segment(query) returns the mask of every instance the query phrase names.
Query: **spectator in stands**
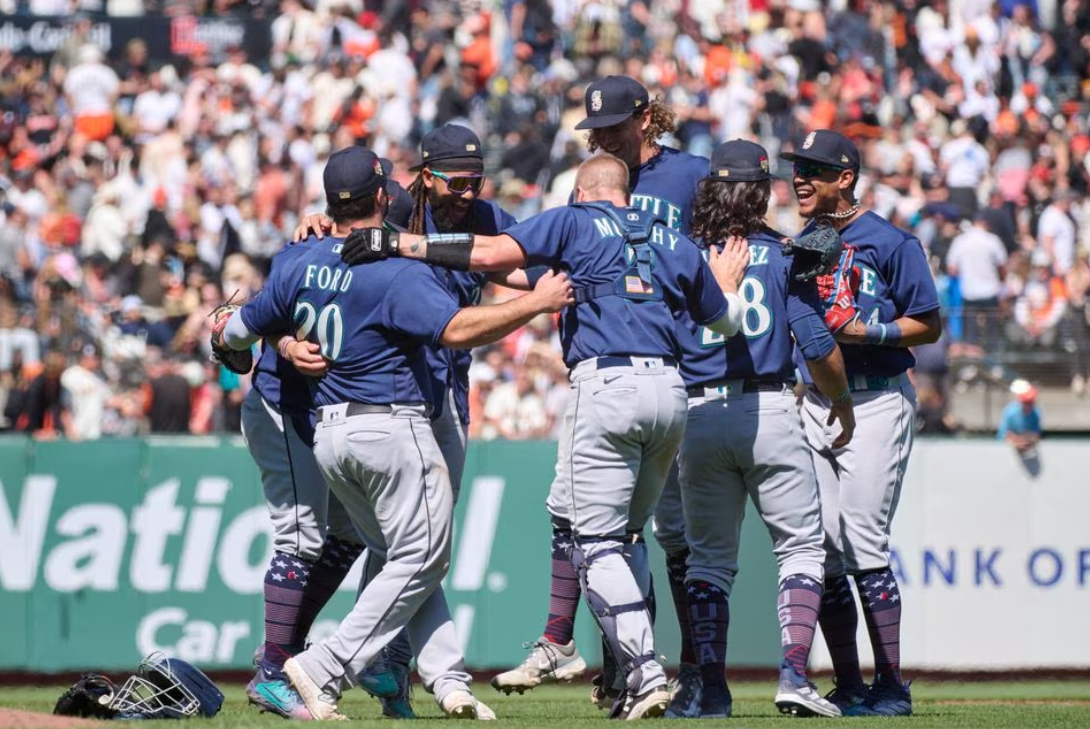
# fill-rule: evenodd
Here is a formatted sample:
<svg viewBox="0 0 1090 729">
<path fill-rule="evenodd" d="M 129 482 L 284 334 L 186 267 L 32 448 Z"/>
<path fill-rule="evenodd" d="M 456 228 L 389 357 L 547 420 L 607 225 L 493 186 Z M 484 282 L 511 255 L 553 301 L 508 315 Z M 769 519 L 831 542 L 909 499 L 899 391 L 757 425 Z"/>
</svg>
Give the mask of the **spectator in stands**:
<svg viewBox="0 0 1090 729">
<path fill-rule="evenodd" d="M 1014 321 L 1007 329 L 1008 336 L 1012 342 L 1028 348 L 1051 348 L 1056 344 L 1059 331 L 1059 324 L 1064 318 L 1067 308 L 1066 290 L 1063 279 L 1053 274 L 1052 259 L 1042 250 L 1033 251 L 1031 259 L 1031 272 L 1014 306 Z"/>
<path fill-rule="evenodd" d="M 948 275 L 958 278 L 963 305 L 964 339 L 967 343 L 984 345 L 987 350 L 997 337 L 992 335 L 998 327 L 999 297 L 1007 254 L 1001 240 L 991 232 L 985 215 L 978 213 L 971 226 L 953 239 L 945 262 Z"/>
<path fill-rule="evenodd" d="M 974 138 L 967 123 L 962 119 L 956 119 L 951 126 L 952 138 L 941 146 L 940 161 L 949 193 L 949 201 L 958 205 L 964 217 L 973 218 L 979 206 L 978 196 L 981 185 L 990 168 L 990 156 L 986 148 Z"/>
<path fill-rule="evenodd" d="M 31 434 L 38 438 L 51 439 L 63 434 L 65 430 L 64 423 L 70 414 L 65 407 L 62 396 L 61 378 L 66 366 L 65 354 L 59 350 L 53 349 L 46 352 L 40 373 L 29 382 L 20 415 L 16 420 L 16 429 Z"/>
<path fill-rule="evenodd" d="M 1074 259 L 1076 242 L 1076 227 L 1071 215 L 1071 206 L 1074 195 L 1068 188 L 1058 188 L 1053 192 L 1050 204 L 1043 210 L 1038 221 L 1037 234 L 1039 247 L 1052 258 L 1055 273 L 1063 277 L 1072 267 Z"/>
<path fill-rule="evenodd" d="M 102 52 L 97 45 L 89 43 L 80 48 L 79 63 L 69 71 L 65 79 L 64 90 L 74 117 L 75 133 L 84 142 L 103 141 L 113 133 L 115 124 L 114 109 L 120 90 L 120 81 L 114 70 L 105 64 Z"/>
<path fill-rule="evenodd" d="M 112 395 L 110 387 L 100 373 L 101 362 L 97 348 L 92 344 L 87 344 L 82 347 L 77 363 L 65 369 L 60 378 L 60 383 L 63 389 L 65 408 L 70 413 L 65 423 L 64 435 L 71 440 L 94 440 L 101 436 L 106 406 Z"/>
</svg>

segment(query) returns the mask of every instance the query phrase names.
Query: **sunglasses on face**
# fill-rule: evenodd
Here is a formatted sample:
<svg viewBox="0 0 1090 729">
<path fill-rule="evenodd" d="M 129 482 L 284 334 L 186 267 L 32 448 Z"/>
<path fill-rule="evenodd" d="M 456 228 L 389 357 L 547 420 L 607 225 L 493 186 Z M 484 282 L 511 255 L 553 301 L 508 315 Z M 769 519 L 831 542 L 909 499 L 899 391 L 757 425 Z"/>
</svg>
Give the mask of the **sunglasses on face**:
<svg viewBox="0 0 1090 729">
<path fill-rule="evenodd" d="M 798 160 L 794 162 L 793 168 L 794 176 L 798 177 L 807 178 L 823 177 L 828 174 L 833 173 L 839 174 L 842 170 L 840 168 L 809 161 Z"/>
<path fill-rule="evenodd" d="M 465 174 L 449 175 L 436 171 L 432 170 L 432 175 L 437 178 L 444 181 L 451 192 L 459 196 L 463 196 L 470 192 L 478 194 L 483 186 L 485 176 L 480 174 Z"/>
</svg>

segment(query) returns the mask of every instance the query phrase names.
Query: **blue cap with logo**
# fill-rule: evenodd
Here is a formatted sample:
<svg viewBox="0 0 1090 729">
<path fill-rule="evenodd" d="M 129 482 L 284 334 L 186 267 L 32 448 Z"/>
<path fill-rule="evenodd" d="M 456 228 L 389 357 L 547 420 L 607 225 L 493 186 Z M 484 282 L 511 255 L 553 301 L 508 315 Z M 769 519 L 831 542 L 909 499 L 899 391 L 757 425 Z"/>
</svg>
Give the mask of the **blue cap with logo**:
<svg viewBox="0 0 1090 729">
<path fill-rule="evenodd" d="M 645 87 L 633 78 L 621 75 L 611 75 L 590 84 L 586 90 L 585 103 L 587 118 L 577 124 L 575 128 L 579 130 L 604 128 L 613 126 L 626 120 L 649 106 L 649 94 Z"/>
<path fill-rule="evenodd" d="M 810 132 L 796 148 L 793 153 L 784 153 L 779 156 L 783 159 L 792 162 L 798 160 L 810 161 L 831 167 L 843 169 L 860 170 L 860 157 L 858 149 L 852 141 L 845 136 L 832 130 L 822 129 Z"/>
<path fill-rule="evenodd" d="M 417 172 L 424 167 L 446 171 L 483 171 L 483 155 L 480 139 L 472 129 L 458 124 L 446 124 L 426 134 L 421 143 L 422 162 L 410 169 Z"/>
<path fill-rule="evenodd" d="M 735 139 L 719 145 L 712 152 L 708 179 L 727 182 L 752 182 L 774 179 L 771 173 L 768 152 L 760 145 L 747 140 Z"/>
<path fill-rule="evenodd" d="M 327 201 L 331 204 L 342 203 L 372 196 L 379 189 L 385 186 L 387 177 L 379 159 L 371 150 L 360 146 L 351 146 L 333 153 L 328 159 L 323 175 L 323 180 Z"/>
</svg>

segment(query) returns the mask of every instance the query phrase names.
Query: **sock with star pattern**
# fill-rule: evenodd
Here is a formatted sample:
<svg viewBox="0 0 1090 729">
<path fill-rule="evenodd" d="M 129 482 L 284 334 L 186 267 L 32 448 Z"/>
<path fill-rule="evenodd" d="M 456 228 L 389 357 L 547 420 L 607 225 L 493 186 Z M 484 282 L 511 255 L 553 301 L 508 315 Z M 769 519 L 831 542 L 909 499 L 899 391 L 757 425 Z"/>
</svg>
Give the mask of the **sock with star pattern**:
<svg viewBox="0 0 1090 729">
<path fill-rule="evenodd" d="M 300 636 L 298 632 L 299 618 L 312 565 L 296 556 L 277 551 L 270 561 L 264 581 L 265 615 L 265 639 L 264 662 L 271 669 L 281 669 L 286 659 L 302 650 L 304 634 Z"/>
<path fill-rule="evenodd" d="M 816 629 L 823 590 L 823 586 L 820 580 L 804 574 L 792 574 L 783 579 L 780 585 L 777 603 L 784 663 L 792 667 L 799 676 L 806 676 L 808 661 Z"/>
<path fill-rule="evenodd" d="M 666 553 L 666 567 L 669 584 L 682 638 L 679 659 L 681 663 L 696 664 L 696 659 L 689 626 L 689 610 L 686 585 L 685 580 L 689 551 L 686 547 L 678 552 Z"/>
<path fill-rule="evenodd" d="M 872 646 L 874 657 L 876 682 L 886 680 L 901 685 L 900 662 L 900 643 L 901 597 L 898 584 L 892 571 L 888 567 L 882 570 L 856 575 L 855 579 L 861 598 L 863 614 Z"/>
<path fill-rule="evenodd" d="M 726 689 L 725 666 L 729 620 L 729 607 L 727 595 L 721 588 L 704 580 L 696 580 L 687 583 L 687 600 L 689 608 L 689 625 L 696 661 L 700 667 L 705 688 L 714 686 Z"/>
<path fill-rule="evenodd" d="M 543 636 L 554 644 L 565 645 L 573 639 L 574 622 L 581 594 L 578 574 L 572 564 L 570 558 L 572 539 L 571 529 L 554 526 L 551 544 L 551 568 L 549 612 Z"/>
<path fill-rule="evenodd" d="M 363 550 L 363 544 L 348 541 L 329 535 L 324 542 L 321 556 L 314 565 L 304 590 L 303 599 L 298 620 L 298 637 L 301 643 L 306 639 L 314 622 L 318 615 L 342 583 Z"/>
<path fill-rule="evenodd" d="M 826 576 L 819 617 L 819 622 L 833 665 L 837 685 L 844 688 L 864 685 L 859 663 L 856 635 L 858 624 L 858 612 L 850 581 L 845 574 L 831 577 Z"/>
</svg>

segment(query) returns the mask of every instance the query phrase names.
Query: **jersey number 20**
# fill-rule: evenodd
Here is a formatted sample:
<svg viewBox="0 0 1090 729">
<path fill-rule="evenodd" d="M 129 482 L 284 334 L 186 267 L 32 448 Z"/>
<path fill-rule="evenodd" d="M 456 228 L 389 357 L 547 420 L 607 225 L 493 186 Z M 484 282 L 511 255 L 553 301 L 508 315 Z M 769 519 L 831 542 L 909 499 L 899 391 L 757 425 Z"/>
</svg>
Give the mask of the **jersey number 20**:
<svg viewBox="0 0 1090 729">
<path fill-rule="evenodd" d="M 316 310 L 315 306 L 307 301 L 298 301 L 295 308 L 294 319 L 297 329 L 297 338 L 302 339 L 309 339 L 312 332 L 316 332 L 321 355 L 327 360 L 335 361 L 341 353 L 344 327 L 340 306 L 332 303 L 322 307 L 320 311 Z"/>
<path fill-rule="evenodd" d="M 746 276 L 741 283 L 739 293 L 746 305 L 742 328 L 744 335 L 748 338 L 758 338 L 768 333 L 772 325 L 772 311 L 765 305 L 766 289 L 761 279 Z M 701 346 L 706 348 L 725 344 L 725 338 L 722 334 L 718 334 L 705 327 L 701 327 Z"/>
</svg>

